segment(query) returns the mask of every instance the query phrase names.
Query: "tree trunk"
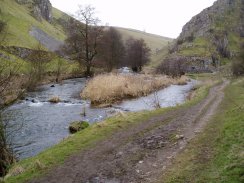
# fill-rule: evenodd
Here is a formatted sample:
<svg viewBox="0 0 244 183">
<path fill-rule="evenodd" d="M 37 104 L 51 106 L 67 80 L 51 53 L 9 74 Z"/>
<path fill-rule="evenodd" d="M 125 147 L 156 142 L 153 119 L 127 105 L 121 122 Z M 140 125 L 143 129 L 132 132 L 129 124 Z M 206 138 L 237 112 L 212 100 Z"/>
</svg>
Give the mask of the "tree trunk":
<svg viewBox="0 0 244 183">
<path fill-rule="evenodd" d="M 91 65 L 89 64 L 86 65 L 86 69 L 85 76 L 87 77 L 91 77 L 92 76 L 91 69 Z"/>
</svg>

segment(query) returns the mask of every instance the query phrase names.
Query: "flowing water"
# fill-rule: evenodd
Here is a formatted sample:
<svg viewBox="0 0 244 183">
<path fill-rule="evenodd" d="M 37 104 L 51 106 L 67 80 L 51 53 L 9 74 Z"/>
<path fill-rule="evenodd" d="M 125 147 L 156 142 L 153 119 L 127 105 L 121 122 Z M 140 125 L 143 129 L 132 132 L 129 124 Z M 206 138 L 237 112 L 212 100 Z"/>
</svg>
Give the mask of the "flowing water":
<svg viewBox="0 0 244 183">
<path fill-rule="evenodd" d="M 7 109 L 4 114 L 4 119 L 14 127 L 10 130 L 14 130 L 12 140 L 15 152 L 17 153 L 20 159 L 30 157 L 35 155 L 47 148 L 57 143 L 61 140 L 69 135 L 69 131 L 68 129 L 70 122 L 80 120 L 88 121 L 91 124 L 102 120 L 119 110 L 126 111 L 132 111 L 151 110 L 155 109 L 155 104 L 158 104 L 162 107 L 174 106 L 184 102 L 188 93 L 194 85 L 195 81 L 188 82 L 188 84 L 179 86 L 177 85 L 172 85 L 155 93 L 148 96 L 137 99 L 130 100 L 126 100 L 121 103 L 109 108 L 92 108 L 89 101 L 80 99 L 79 94 L 86 83 L 86 79 L 82 78 L 66 80 L 61 84 L 56 84 L 51 88 L 51 84 L 38 87 L 35 92 L 29 92 L 24 100 L 18 102 Z M 54 96 L 58 96 L 62 101 L 57 104 L 53 104 L 47 101 Z"/>
</svg>

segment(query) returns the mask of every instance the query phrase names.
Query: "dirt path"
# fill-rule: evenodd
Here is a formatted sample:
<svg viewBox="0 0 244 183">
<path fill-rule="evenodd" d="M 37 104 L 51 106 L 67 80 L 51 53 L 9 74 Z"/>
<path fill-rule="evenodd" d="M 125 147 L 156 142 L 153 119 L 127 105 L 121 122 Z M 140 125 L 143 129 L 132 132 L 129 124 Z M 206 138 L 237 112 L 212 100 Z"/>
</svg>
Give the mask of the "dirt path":
<svg viewBox="0 0 244 183">
<path fill-rule="evenodd" d="M 152 118 L 149 120 L 141 122 L 140 124 L 126 131 L 122 131 L 115 134 L 108 139 L 99 143 L 94 147 L 77 155 L 77 154 L 67 159 L 64 165 L 57 167 L 48 175 L 43 179 L 31 181 L 35 183 L 45 182 L 52 183 L 107 183 L 126 183 L 133 182 L 137 183 L 142 182 L 148 183 L 157 181 L 164 171 L 170 164 L 172 160 L 180 151 L 184 149 L 188 142 L 198 134 L 203 128 L 212 115 L 214 114 L 224 96 L 223 89 L 228 83 L 228 81 L 226 81 L 221 84 L 212 88 L 206 98 L 198 104 L 188 108 L 171 111 L 166 114 Z"/>
</svg>

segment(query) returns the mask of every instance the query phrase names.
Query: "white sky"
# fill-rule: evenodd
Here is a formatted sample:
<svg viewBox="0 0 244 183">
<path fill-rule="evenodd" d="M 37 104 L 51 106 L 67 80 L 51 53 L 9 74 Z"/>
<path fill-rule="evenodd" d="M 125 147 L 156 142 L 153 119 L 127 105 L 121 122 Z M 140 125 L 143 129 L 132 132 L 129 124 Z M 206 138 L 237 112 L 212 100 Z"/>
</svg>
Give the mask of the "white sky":
<svg viewBox="0 0 244 183">
<path fill-rule="evenodd" d="M 200 12 L 204 9 L 212 5 L 215 0 L 50 0 L 53 6 L 69 14 L 75 14 L 78 8 L 78 5 L 91 5 L 95 8 L 97 13 L 97 17 L 101 20 L 103 25 L 107 24 L 111 26 L 116 26 L 135 29 L 168 37 L 175 38 L 179 35 L 182 29 L 183 25 L 189 21 L 192 17 Z"/>
</svg>

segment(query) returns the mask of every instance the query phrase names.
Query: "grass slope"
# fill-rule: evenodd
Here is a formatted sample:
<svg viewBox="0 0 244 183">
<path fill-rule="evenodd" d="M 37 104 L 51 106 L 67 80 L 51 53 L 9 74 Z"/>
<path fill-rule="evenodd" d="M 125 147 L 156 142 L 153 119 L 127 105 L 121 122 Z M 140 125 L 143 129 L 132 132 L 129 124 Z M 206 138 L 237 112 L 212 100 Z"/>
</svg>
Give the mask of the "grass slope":
<svg viewBox="0 0 244 183">
<path fill-rule="evenodd" d="M 144 32 L 132 29 L 123 28 L 119 27 L 115 27 L 122 35 L 123 40 L 125 40 L 125 41 L 131 37 L 135 38 L 136 39 L 144 39 L 148 46 L 152 49 L 152 53 L 156 53 L 155 52 L 157 49 L 160 50 L 164 47 L 168 45 L 168 42 L 171 42 L 173 39 L 157 35 Z"/>
<path fill-rule="evenodd" d="M 223 183 L 221 182 L 230 183 L 238 183 L 244 181 L 244 154 L 243 150 L 244 138 L 244 96 L 243 90 L 244 84 L 244 77 L 239 79 L 234 79 L 230 85 L 225 89 L 225 97 L 220 107 L 218 112 L 215 116 L 209 123 L 202 134 L 191 142 L 181 155 L 177 157 L 173 165 L 160 182 L 175 182 L 180 183 L 189 182 L 194 182 Z"/>
<path fill-rule="evenodd" d="M 43 19 L 41 22 L 37 21 L 33 16 L 31 16 L 30 4 L 24 5 L 20 5 L 13 0 L 2 0 L 0 1 L 1 5 L 1 9 L 3 16 L 0 17 L 3 19 L 6 23 L 7 21 L 7 32 L 6 39 L 3 44 L 7 46 L 16 46 L 30 48 L 34 48 L 37 44 L 38 43 L 33 37 L 29 35 L 29 32 L 32 26 L 35 26 L 47 33 L 49 35 L 59 40 L 63 41 L 66 37 L 63 29 L 61 25 L 56 23 L 57 24 L 51 24 Z M 57 9 L 53 9 L 53 13 L 54 17 L 58 19 L 61 13 Z"/>
</svg>

